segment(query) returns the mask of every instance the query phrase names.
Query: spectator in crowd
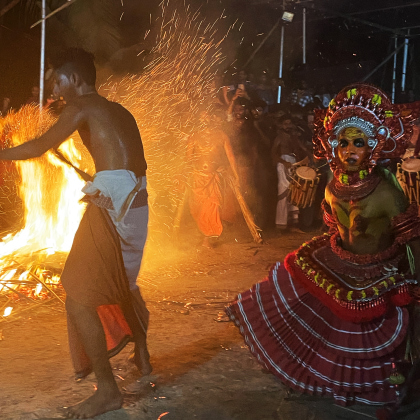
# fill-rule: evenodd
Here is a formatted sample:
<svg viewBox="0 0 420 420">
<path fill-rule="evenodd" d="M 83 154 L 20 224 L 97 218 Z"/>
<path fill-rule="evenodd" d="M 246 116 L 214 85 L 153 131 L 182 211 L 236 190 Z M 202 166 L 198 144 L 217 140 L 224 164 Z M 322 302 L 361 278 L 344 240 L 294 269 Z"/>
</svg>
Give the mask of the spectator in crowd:
<svg viewBox="0 0 420 420">
<path fill-rule="evenodd" d="M 31 90 L 31 96 L 26 100 L 25 104 L 35 104 L 35 105 L 39 104 L 39 100 L 40 90 L 38 86 L 33 86 Z"/>
<path fill-rule="evenodd" d="M 327 108 L 331 100 L 332 99 L 330 94 L 328 93 L 326 88 L 325 85 L 321 85 L 319 89 L 319 93 L 318 93 L 314 95 L 314 102 L 316 98 L 318 98 L 323 108 Z"/>
<path fill-rule="evenodd" d="M 253 83 L 248 79 L 248 76 L 245 70 L 240 70 L 237 74 L 235 79 L 229 84 L 226 84 L 223 89 L 225 102 L 228 107 L 236 98 L 235 96 L 237 95 L 238 89 L 242 92 L 242 97 L 249 100 L 253 100 L 258 98 L 255 92 L 255 87 Z"/>
<path fill-rule="evenodd" d="M 276 102 L 276 96 L 274 93 L 270 84 L 268 84 L 268 78 L 266 72 L 263 72 L 260 77 L 258 85 L 256 87 L 255 92 L 259 99 L 265 102 L 266 104 L 265 109 L 264 107 L 264 112 L 268 112 L 268 107 L 275 104 Z"/>
<path fill-rule="evenodd" d="M 242 69 L 238 72 L 237 77 L 237 82 L 236 84 L 239 88 L 239 85 L 242 85 L 246 88 L 244 89 L 250 91 L 254 89 L 254 84 L 249 78 L 247 72 L 243 69 Z M 254 75 L 251 76 L 254 77 Z"/>
<path fill-rule="evenodd" d="M 293 218 L 292 223 L 298 220 L 298 208 L 288 203 L 287 199 L 289 184 L 290 169 L 293 164 L 297 162 L 297 157 L 300 158 L 303 154 L 307 155 L 307 151 L 303 147 L 300 142 L 297 129 L 293 122 L 290 114 L 284 114 L 278 121 L 278 132 L 273 145 L 271 153 L 273 162 L 277 169 L 278 183 L 277 209 L 276 214 L 276 227 L 281 230 L 285 231 L 288 226 L 289 218 Z"/>
<path fill-rule="evenodd" d="M 236 124 L 238 121 L 242 121 L 242 119 L 235 118 L 235 114 L 237 117 L 239 110 L 241 115 L 243 113 L 244 119 L 249 118 L 249 114 L 251 106 L 251 101 L 250 97 L 246 91 L 241 88 L 237 88 L 233 96 L 230 100 L 228 104 L 227 117 L 227 121 L 230 122 L 234 121 L 236 119 Z M 235 107 L 238 112 L 235 112 Z M 240 104 L 241 108 L 238 107 Z"/>
<path fill-rule="evenodd" d="M 275 99 L 275 103 L 277 102 L 278 92 L 279 87 L 280 85 L 283 89 L 285 87 L 284 84 L 283 80 L 273 77 L 270 81 L 270 86 Z"/>
<path fill-rule="evenodd" d="M 290 114 L 292 118 L 292 122 L 296 129 L 296 134 L 300 141 L 301 146 L 305 149 L 305 154 L 300 153 L 298 157 L 300 160 L 307 156 L 312 160 L 312 133 L 308 125 L 307 114 L 308 110 L 298 106 L 290 107 Z"/>
<path fill-rule="evenodd" d="M 11 102 L 10 98 L 6 97 L 3 97 L 2 99 L 0 112 L 0 116 L 4 116 L 3 117 L 7 114 L 10 109 L 11 105 L 10 107 Z"/>
<path fill-rule="evenodd" d="M 313 102 L 313 96 L 311 91 L 308 87 L 306 81 L 302 80 L 300 86 L 300 90 L 299 88 L 297 92 L 298 96 L 297 104 L 301 107 L 303 108 Z"/>
</svg>

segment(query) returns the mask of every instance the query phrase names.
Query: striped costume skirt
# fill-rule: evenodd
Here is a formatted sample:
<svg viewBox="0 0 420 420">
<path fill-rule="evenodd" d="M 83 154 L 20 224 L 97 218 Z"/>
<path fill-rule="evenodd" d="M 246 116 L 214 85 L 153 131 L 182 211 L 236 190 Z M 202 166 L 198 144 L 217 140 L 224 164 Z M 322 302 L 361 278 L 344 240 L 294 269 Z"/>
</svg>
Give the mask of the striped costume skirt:
<svg viewBox="0 0 420 420">
<path fill-rule="evenodd" d="M 264 367 L 283 381 L 288 386 L 299 392 L 323 396 L 333 396 L 337 404 L 346 405 L 357 403 L 380 405 L 396 401 L 395 389 L 389 382 L 393 362 L 404 358 L 409 319 L 408 309 L 401 307 L 394 307 L 384 315 L 369 322 L 357 323 L 342 320 L 301 285 L 293 279 L 283 264 L 277 262 L 267 278 L 247 291 L 238 295 L 237 300 L 226 308 L 227 313 L 239 328 L 251 352 Z"/>
</svg>

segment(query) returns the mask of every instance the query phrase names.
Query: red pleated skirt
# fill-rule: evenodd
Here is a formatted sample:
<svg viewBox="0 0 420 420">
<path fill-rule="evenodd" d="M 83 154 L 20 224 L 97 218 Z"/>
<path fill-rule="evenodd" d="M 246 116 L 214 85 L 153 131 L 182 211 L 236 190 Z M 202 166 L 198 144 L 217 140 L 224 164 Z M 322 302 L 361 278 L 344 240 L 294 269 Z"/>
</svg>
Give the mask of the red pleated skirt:
<svg viewBox="0 0 420 420">
<path fill-rule="evenodd" d="M 271 271 L 269 277 L 238 296 L 236 300 L 225 310 L 238 327 L 251 351 L 261 364 L 289 386 L 297 391 L 314 395 L 333 396 L 337 404 L 346 405 L 361 403 L 380 405 L 396 401 L 395 389 L 388 381 L 391 371 L 392 360 L 401 360 L 404 356 L 409 317 L 407 308 L 395 307 L 384 316 L 372 321 L 358 324 L 341 320 L 302 286 L 293 279 L 283 264 L 277 263 Z"/>
</svg>

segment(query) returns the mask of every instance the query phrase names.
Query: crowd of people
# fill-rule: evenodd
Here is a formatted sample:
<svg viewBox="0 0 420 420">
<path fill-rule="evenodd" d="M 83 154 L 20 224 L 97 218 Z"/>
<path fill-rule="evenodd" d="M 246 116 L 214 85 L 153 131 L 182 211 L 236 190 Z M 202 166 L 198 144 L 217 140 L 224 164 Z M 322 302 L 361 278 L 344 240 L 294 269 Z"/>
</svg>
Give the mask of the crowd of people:
<svg viewBox="0 0 420 420">
<path fill-rule="evenodd" d="M 223 231 L 223 220 L 231 223 L 241 211 L 247 221 L 265 230 L 275 227 L 280 231 L 294 229 L 309 230 L 319 224 L 321 215 L 322 188 L 328 175 L 325 161 L 314 161 L 312 150 L 313 118 L 315 108 L 323 108 L 329 104 L 332 95 L 325 93 L 316 95 L 303 80 L 298 89 L 292 89 L 289 93 L 281 86 L 284 96 L 281 104 L 277 103 L 279 87 L 278 79 L 269 80 L 266 71 L 254 82 L 254 77 L 241 70 L 230 80 L 221 84 L 214 102 L 203 121 L 206 129 L 195 134 L 191 140 L 188 158 L 194 164 L 189 202 L 191 213 L 204 237 L 203 245 L 209 246 Z M 314 199 L 300 209 L 289 202 L 288 195 L 294 164 L 316 168 L 316 183 L 320 186 Z M 215 153 L 216 149 L 225 151 Z M 232 187 L 233 180 L 237 188 Z"/>
</svg>

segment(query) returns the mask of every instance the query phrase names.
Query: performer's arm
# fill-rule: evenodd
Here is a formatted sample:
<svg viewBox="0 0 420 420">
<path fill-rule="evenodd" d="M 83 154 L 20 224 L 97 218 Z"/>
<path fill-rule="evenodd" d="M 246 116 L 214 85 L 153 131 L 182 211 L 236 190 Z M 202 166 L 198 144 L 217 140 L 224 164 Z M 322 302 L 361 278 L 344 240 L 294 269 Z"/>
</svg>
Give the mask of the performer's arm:
<svg viewBox="0 0 420 420">
<path fill-rule="evenodd" d="M 78 128 L 80 117 L 80 112 L 78 108 L 73 106 L 69 106 L 64 109 L 57 122 L 45 133 L 39 137 L 12 148 L 5 149 L 0 151 L 0 160 L 24 160 L 41 156 L 43 154 L 53 147 L 57 147 L 69 137 Z"/>
</svg>

